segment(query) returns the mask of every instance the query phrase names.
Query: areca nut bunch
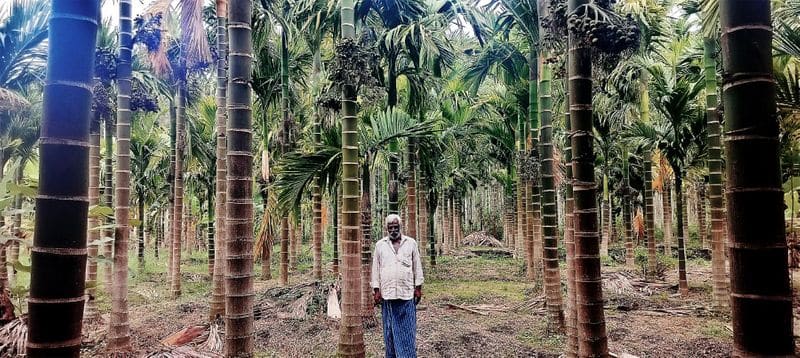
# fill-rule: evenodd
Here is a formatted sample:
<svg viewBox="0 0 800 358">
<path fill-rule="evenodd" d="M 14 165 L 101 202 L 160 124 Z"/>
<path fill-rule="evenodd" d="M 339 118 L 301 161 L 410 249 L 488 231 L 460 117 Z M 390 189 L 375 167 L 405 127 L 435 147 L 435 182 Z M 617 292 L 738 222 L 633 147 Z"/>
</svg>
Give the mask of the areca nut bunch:
<svg viewBox="0 0 800 358">
<path fill-rule="evenodd" d="M 595 3 L 595 6 L 582 6 L 569 16 L 567 23 L 569 31 L 581 39 L 597 53 L 606 54 L 620 54 L 638 48 L 641 32 L 637 23 L 630 14 L 624 17 L 614 14 L 610 9 L 600 8 Z"/>
<path fill-rule="evenodd" d="M 112 118 L 112 113 L 116 110 L 115 97 L 110 91 L 109 87 L 98 81 L 93 85 L 92 110 L 98 117 L 105 119 Z"/>
<path fill-rule="evenodd" d="M 97 47 L 95 53 L 95 59 L 94 74 L 100 81 L 103 85 L 109 85 L 116 77 L 118 59 L 113 49 L 102 47 Z"/>
<path fill-rule="evenodd" d="M 160 12 L 154 15 L 139 15 L 134 20 L 135 35 L 133 40 L 134 44 L 141 43 L 147 47 L 148 52 L 155 52 L 160 47 L 161 41 L 162 14 Z"/>
<path fill-rule="evenodd" d="M 357 90 L 363 87 L 372 86 L 377 83 L 376 79 L 372 76 L 372 71 L 379 59 L 378 51 L 373 51 L 351 39 L 344 39 L 336 45 L 334 61 L 331 70 L 329 78 L 338 88 L 344 85 L 353 85 Z"/>
<path fill-rule="evenodd" d="M 152 95 L 151 93 L 134 82 L 132 89 L 131 99 L 130 103 L 130 107 L 131 111 L 151 112 L 154 113 L 158 111 L 159 109 L 157 97 Z"/>
</svg>

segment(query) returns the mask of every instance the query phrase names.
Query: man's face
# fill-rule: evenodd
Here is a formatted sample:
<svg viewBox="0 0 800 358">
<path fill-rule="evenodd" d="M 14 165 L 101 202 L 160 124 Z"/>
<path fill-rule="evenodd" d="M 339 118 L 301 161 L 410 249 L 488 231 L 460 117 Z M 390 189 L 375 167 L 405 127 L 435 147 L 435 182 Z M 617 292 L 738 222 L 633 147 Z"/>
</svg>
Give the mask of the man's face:
<svg viewBox="0 0 800 358">
<path fill-rule="evenodd" d="M 401 236 L 400 231 L 400 227 L 399 223 L 393 222 L 394 223 L 389 223 L 387 226 L 387 230 L 391 239 L 396 240 L 400 238 Z"/>
</svg>

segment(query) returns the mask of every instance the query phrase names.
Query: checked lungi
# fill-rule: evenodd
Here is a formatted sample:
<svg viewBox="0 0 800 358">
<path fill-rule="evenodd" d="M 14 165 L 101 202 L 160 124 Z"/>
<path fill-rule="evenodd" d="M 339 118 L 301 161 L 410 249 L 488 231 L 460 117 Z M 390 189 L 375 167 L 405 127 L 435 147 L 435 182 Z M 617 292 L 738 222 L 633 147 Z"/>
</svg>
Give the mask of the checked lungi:
<svg viewBox="0 0 800 358">
<path fill-rule="evenodd" d="M 416 309 L 414 300 L 384 300 L 382 303 L 382 316 L 386 358 L 416 358 Z"/>
</svg>

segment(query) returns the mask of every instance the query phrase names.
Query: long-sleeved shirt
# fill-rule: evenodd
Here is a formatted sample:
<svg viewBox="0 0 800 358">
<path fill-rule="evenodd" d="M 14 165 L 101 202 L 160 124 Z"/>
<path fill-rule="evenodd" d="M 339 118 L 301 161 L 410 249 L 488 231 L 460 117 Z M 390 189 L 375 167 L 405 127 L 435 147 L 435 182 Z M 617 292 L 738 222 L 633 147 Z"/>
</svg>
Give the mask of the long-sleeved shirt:
<svg viewBox="0 0 800 358">
<path fill-rule="evenodd" d="M 414 287 L 422 285 L 424 281 L 421 260 L 416 240 L 407 236 L 402 236 L 399 248 L 395 251 L 392 243 L 388 237 L 384 237 L 376 243 L 373 259 L 371 281 L 372 288 L 380 288 L 382 298 L 389 300 L 394 299 L 409 300 L 413 298 Z"/>
</svg>

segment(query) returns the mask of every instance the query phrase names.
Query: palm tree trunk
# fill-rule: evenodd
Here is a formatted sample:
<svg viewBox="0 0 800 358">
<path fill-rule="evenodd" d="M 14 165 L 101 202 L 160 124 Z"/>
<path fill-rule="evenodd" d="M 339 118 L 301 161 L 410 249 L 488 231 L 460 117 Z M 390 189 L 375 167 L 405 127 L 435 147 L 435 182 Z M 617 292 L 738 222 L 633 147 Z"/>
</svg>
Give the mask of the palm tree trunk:
<svg viewBox="0 0 800 358">
<path fill-rule="evenodd" d="M 682 187 L 682 175 L 676 170 L 674 170 L 675 174 L 676 215 L 677 227 L 678 260 L 679 276 L 679 290 L 681 295 L 685 297 L 688 295 L 688 284 L 686 276 L 685 242 L 686 226 L 685 224 L 686 212 L 684 208 L 684 199 Z"/>
<path fill-rule="evenodd" d="M 361 247 L 358 236 L 360 216 L 359 193 L 359 145 L 357 119 L 356 89 L 350 82 L 343 85 L 342 102 L 342 199 L 343 203 L 342 230 L 343 269 L 342 294 L 342 315 L 337 354 L 342 357 L 363 357 L 365 353 L 360 305 L 361 287 L 360 253 Z M 341 28 L 343 41 L 355 41 L 354 5 L 352 0 L 343 0 L 341 4 Z"/>
<path fill-rule="evenodd" d="M 104 199 L 104 204 L 106 207 L 113 208 L 113 194 L 114 188 L 113 175 L 113 123 L 111 118 L 106 118 L 104 130 L 105 140 L 104 177 L 104 189 L 103 193 Z M 111 260 L 113 256 L 113 240 L 103 244 L 104 249 L 103 254 L 106 260 L 104 267 L 104 282 L 106 290 L 110 293 L 113 280 Z M 105 229 L 104 236 L 108 238 L 114 238 L 114 229 Z M 107 216 L 104 225 L 113 225 L 113 220 Z"/>
<path fill-rule="evenodd" d="M 721 151 L 719 114 L 718 112 L 716 62 L 715 56 L 717 49 L 715 40 L 704 38 L 704 67 L 708 140 L 708 157 L 707 162 L 709 175 L 708 192 L 708 198 L 710 206 L 713 290 L 713 304 L 716 310 L 724 311 L 728 308 L 730 298 L 728 294 L 728 277 L 725 264 L 726 258 L 724 207 L 722 192 L 722 172 L 723 168 Z"/>
<path fill-rule="evenodd" d="M 87 248 L 86 243 L 88 211 L 89 142 L 93 62 L 100 11 L 99 1 L 83 1 L 53 0 L 49 28 L 48 70 L 45 83 L 40 145 L 40 173 L 34 241 L 31 251 L 31 281 L 28 303 L 28 328 L 26 351 L 27 357 L 79 357 L 81 345 L 81 323 L 83 314 Z"/>
<path fill-rule="evenodd" d="M 369 168 L 370 159 L 368 153 L 365 159 L 365 164 L 361 166 L 361 199 L 360 203 L 361 247 L 361 273 L 362 277 L 361 298 L 362 318 L 363 322 L 366 327 L 371 327 L 375 325 L 374 308 L 374 304 L 372 294 L 372 289 L 370 284 L 372 256 L 371 257 L 372 239 L 372 234 L 371 197 L 370 192 L 371 174 Z"/>
<path fill-rule="evenodd" d="M 117 67 L 117 84 L 118 88 L 117 105 L 117 161 L 115 195 L 115 223 L 113 269 L 114 280 L 112 288 L 112 307 L 109 324 L 110 328 L 108 347 L 111 352 L 131 352 L 130 332 L 128 318 L 127 294 L 128 288 L 128 241 L 130 233 L 129 221 L 130 215 L 130 175 L 131 171 L 130 158 L 131 115 L 130 104 L 131 97 L 132 45 L 132 4 L 130 0 L 120 0 L 119 5 L 120 25 L 119 40 L 120 46 Z"/>
<path fill-rule="evenodd" d="M 697 202 L 696 208 L 698 219 L 698 233 L 702 248 L 707 250 L 708 246 L 707 236 L 706 217 L 706 200 L 705 183 L 701 182 L 697 184 Z"/>
<path fill-rule="evenodd" d="M 575 258 L 576 296 L 581 298 L 577 300 L 577 316 L 579 343 L 579 356 L 584 357 L 604 357 L 608 355 L 607 341 L 604 312 L 599 250 L 599 235 L 597 224 L 596 191 L 594 163 L 595 159 L 593 145 L 591 100 L 592 96 L 591 50 L 574 32 L 569 34 L 568 49 L 568 73 L 570 94 L 571 146 L 573 150 L 572 168 L 573 172 Z M 568 0 L 568 13 L 574 12 L 577 7 L 586 5 L 589 0 Z"/>
<path fill-rule="evenodd" d="M 226 261 L 225 250 L 226 219 L 227 149 L 226 129 L 227 125 L 227 55 L 228 51 L 227 36 L 227 0 L 216 0 L 217 28 L 217 51 L 219 55 L 217 60 L 216 123 L 216 194 L 214 212 L 214 236 L 215 240 L 212 282 L 212 297 L 210 305 L 209 319 L 213 321 L 225 315 L 225 265 Z"/>
<path fill-rule="evenodd" d="M 554 168 L 554 154 L 552 112 L 551 79 L 550 65 L 541 62 L 542 69 L 539 84 L 539 91 L 541 106 L 541 127 L 540 131 L 541 137 L 540 147 L 541 159 L 542 218 L 543 236 L 543 256 L 545 272 L 544 284 L 548 314 L 548 325 L 550 331 L 563 333 L 565 328 L 564 313 L 562 309 L 561 280 L 559 268 L 558 241 L 558 230 Z"/>
<path fill-rule="evenodd" d="M 337 185 L 333 191 L 332 206 L 333 236 L 332 245 L 333 252 L 332 265 L 333 276 L 338 279 L 339 273 L 339 243 L 341 223 L 340 222 L 340 212 L 341 192 L 340 185 Z"/>
<path fill-rule="evenodd" d="M 176 133 L 177 113 L 177 107 L 175 103 L 176 98 L 170 100 L 169 112 L 170 116 L 170 160 L 169 171 L 167 181 L 170 187 L 169 203 L 167 215 L 168 219 L 168 233 L 167 231 L 168 239 L 165 247 L 168 252 L 168 266 L 167 273 L 169 284 L 171 284 L 173 275 L 173 252 L 172 248 L 174 239 L 174 229 L 175 223 L 174 219 L 175 215 L 175 192 L 174 188 L 175 176 L 175 160 L 177 137 Z"/>
<path fill-rule="evenodd" d="M 174 183 L 174 197 L 172 246 L 171 273 L 171 293 L 173 298 L 181 296 L 181 246 L 183 238 L 184 204 L 183 198 L 184 194 L 183 162 L 184 156 L 185 119 L 186 89 L 185 82 L 179 81 L 177 86 L 176 98 L 177 104 L 176 119 L 175 164 L 174 168 L 175 172 Z"/>
<path fill-rule="evenodd" d="M 315 178 L 312 185 L 312 199 L 313 221 L 313 236 L 312 240 L 313 262 L 313 276 L 315 280 L 322 280 L 322 244 L 323 238 L 322 215 L 322 193 L 319 178 Z M 315 147 L 321 145 L 321 129 L 320 116 L 316 115 L 314 119 L 313 135 Z"/>
<path fill-rule="evenodd" d="M 725 108 L 725 147 L 728 159 L 726 168 L 728 209 L 728 226 L 730 230 L 731 307 L 734 342 L 733 356 L 793 356 L 795 352 L 792 329 L 792 294 L 788 269 L 779 155 L 780 148 L 771 52 L 764 50 L 772 48 L 770 1 L 727 1 L 721 1 L 722 51 L 724 68 L 723 87 L 723 100 Z"/>
<path fill-rule="evenodd" d="M 427 226 L 428 224 L 428 230 L 429 252 L 430 264 L 432 268 L 436 266 L 437 248 L 436 246 L 435 225 L 436 204 L 435 195 L 433 192 L 429 192 L 429 196 L 425 199 L 429 204 L 428 212 L 429 211 Z M 432 200 L 427 200 L 432 198 Z"/>
<path fill-rule="evenodd" d="M 623 196 L 623 220 L 625 240 L 625 265 L 632 268 L 635 264 L 634 245 L 633 239 L 632 220 L 631 216 L 632 210 L 630 203 L 631 201 L 630 195 L 626 192 Z M 630 187 L 626 185 L 626 190 L 630 190 Z"/>
<path fill-rule="evenodd" d="M 407 155 L 408 165 L 408 178 L 406 182 L 406 195 L 407 221 L 405 224 L 407 235 L 415 239 L 418 239 L 417 232 L 417 190 L 415 178 L 416 174 L 416 153 L 415 138 L 409 138 L 408 141 Z"/>
<path fill-rule="evenodd" d="M 144 269 L 145 263 L 145 230 L 146 220 L 144 211 L 145 209 L 145 205 L 143 197 L 145 195 L 142 193 L 137 194 L 138 213 L 139 225 L 137 228 L 137 238 L 138 242 L 137 253 L 139 269 Z"/>
<path fill-rule="evenodd" d="M 652 186 L 652 165 L 650 153 L 645 153 L 643 162 L 644 170 L 644 190 L 645 212 L 645 235 L 648 259 L 648 271 L 651 278 L 655 277 L 657 261 L 655 238 L 654 211 L 654 202 Z"/>
<path fill-rule="evenodd" d="M 664 240 L 665 253 L 667 256 L 671 256 L 672 234 L 672 216 L 673 216 L 671 200 L 671 184 L 669 178 L 662 178 L 662 188 L 663 196 L 662 200 L 664 220 L 664 235 L 663 242 Z"/>
<path fill-rule="evenodd" d="M 567 184 L 566 187 L 565 210 L 565 241 L 567 272 L 567 305 L 566 322 L 567 340 L 565 350 L 567 358 L 577 357 L 579 344 L 577 324 L 576 284 L 575 267 L 574 215 L 574 211 L 572 156 L 571 140 L 569 136 L 565 136 L 564 149 L 565 172 Z M 565 104 L 564 120 L 566 133 L 571 133 L 569 100 Z M 569 99 L 569 81 L 566 77 L 564 82 L 565 90 L 565 97 Z M 608 223 L 606 225 L 610 223 L 610 215 L 606 215 Z M 609 200 L 605 200 L 607 207 Z"/>
<path fill-rule="evenodd" d="M 252 70 L 252 45 L 251 28 L 252 2 L 247 0 L 230 0 L 228 30 L 230 39 L 228 97 L 228 177 L 226 201 L 227 207 L 226 262 L 226 290 L 225 323 L 226 332 L 225 353 L 227 357 L 252 357 L 254 348 L 253 283 L 253 221 L 252 176 L 253 175 L 251 89 L 249 84 Z"/>
<path fill-rule="evenodd" d="M 100 163 L 100 126 L 99 119 L 96 115 L 91 121 L 90 138 L 89 207 L 99 205 Z M 88 245 L 88 253 L 89 259 L 87 263 L 86 289 L 87 301 L 84 316 L 85 320 L 90 321 L 96 320 L 99 316 L 95 298 L 96 294 L 97 268 L 98 245 Z M 100 219 L 96 217 L 90 217 L 88 224 L 89 225 L 88 238 L 89 244 L 97 241 L 100 237 L 99 230 L 90 230 L 100 225 Z"/>
<path fill-rule="evenodd" d="M 607 175 L 603 174 L 603 198 L 601 202 L 601 214 L 602 218 L 601 223 L 601 230 L 602 234 L 600 250 L 601 256 L 608 256 L 608 249 L 610 241 L 611 229 L 611 225 L 613 225 L 613 219 L 611 212 L 607 179 Z"/>
<path fill-rule="evenodd" d="M 7 245 L 3 244 L 4 245 L 0 245 L 0 290 L 4 290 L 9 287 L 8 281 L 7 260 Z M 5 152 L 5 149 L 0 149 L 0 182 L 4 179 L 5 173 L 4 175 L 5 166 L 8 160 L 8 156 Z M 5 216 L 0 212 L 0 228 L 5 227 Z"/>
<path fill-rule="evenodd" d="M 428 191 L 425 182 L 424 170 L 421 167 L 418 185 L 419 191 L 418 199 L 419 217 L 419 245 L 420 255 L 424 264 L 424 258 L 427 257 L 428 247 L 428 234 L 429 236 L 428 218 L 429 214 L 427 200 Z"/>
</svg>

